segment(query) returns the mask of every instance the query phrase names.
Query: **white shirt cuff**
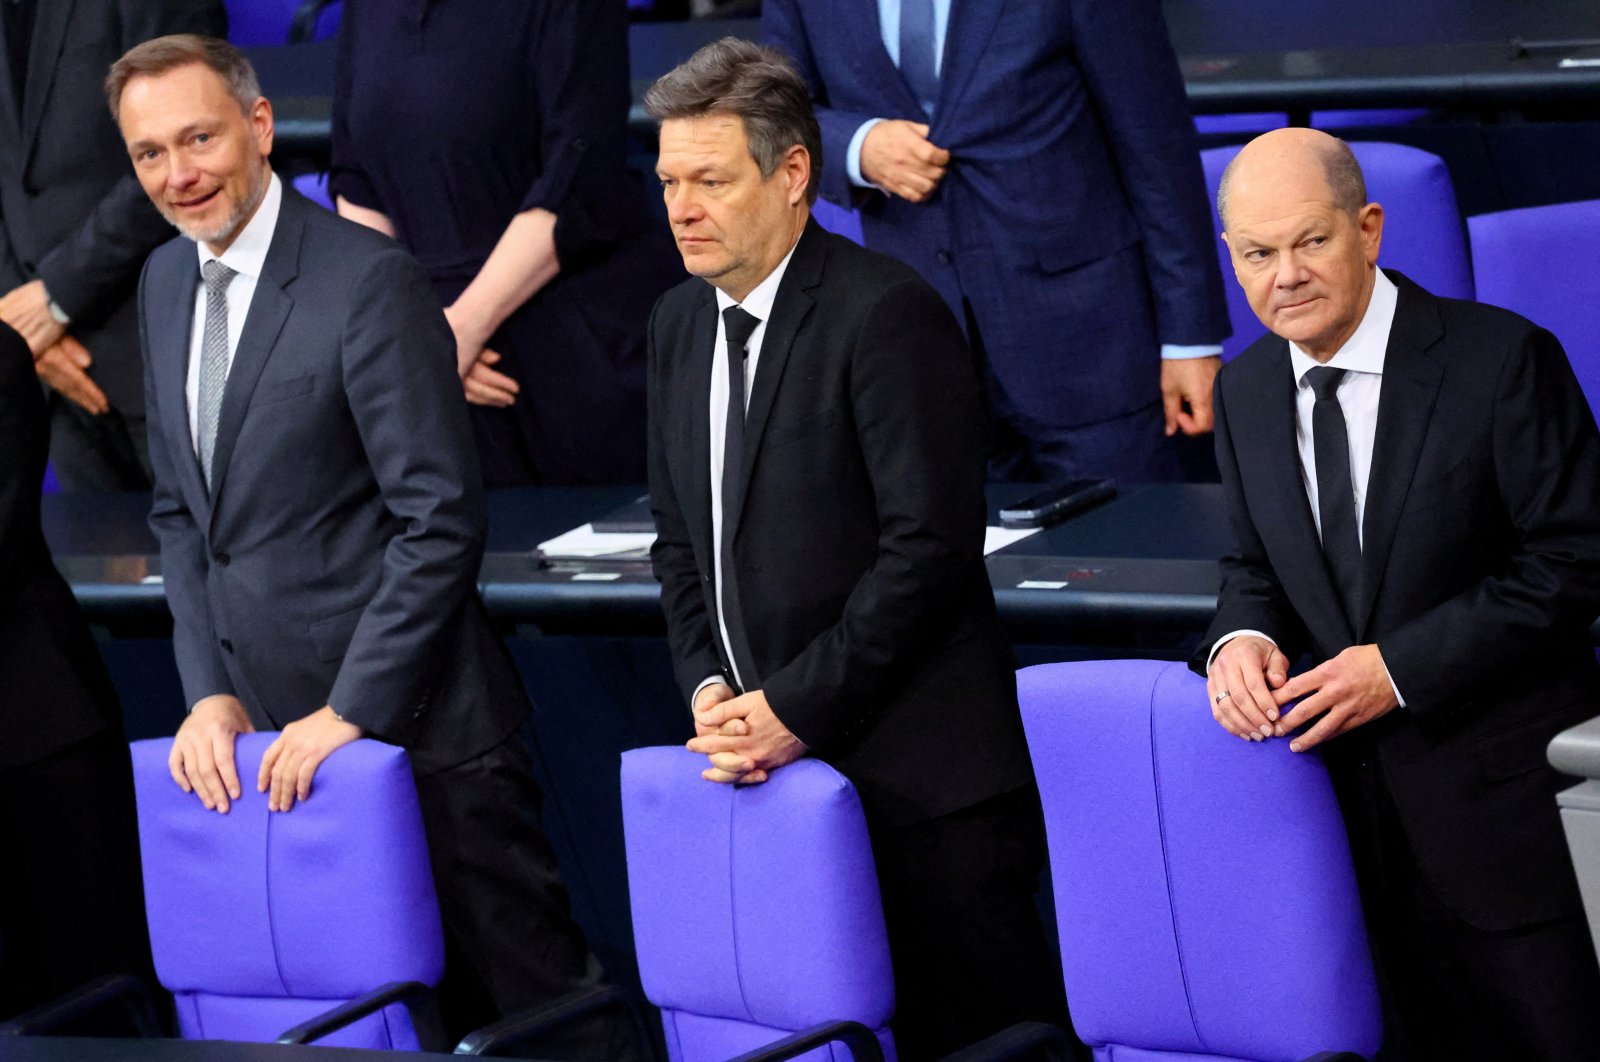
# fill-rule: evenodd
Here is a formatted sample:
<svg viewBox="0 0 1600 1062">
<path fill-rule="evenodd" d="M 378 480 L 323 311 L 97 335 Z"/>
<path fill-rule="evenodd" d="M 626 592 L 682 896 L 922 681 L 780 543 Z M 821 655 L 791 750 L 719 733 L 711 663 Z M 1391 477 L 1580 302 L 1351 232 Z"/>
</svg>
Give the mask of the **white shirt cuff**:
<svg viewBox="0 0 1600 1062">
<path fill-rule="evenodd" d="M 1191 345 L 1169 344 L 1162 344 L 1160 354 L 1162 360 L 1187 360 L 1208 357 L 1220 357 L 1223 352 L 1222 346 L 1217 344 Z"/>
<path fill-rule="evenodd" d="M 1251 629 L 1241 629 L 1230 632 L 1218 639 L 1214 644 L 1207 658 L 1206 669 L 1208 675 L 1212 663 L 1220 649 L 1229 641 L 1242 636 L 1253 636 L 1261 638 L 1271 643 L 1276 647 L 1276 641 L 1262 632 Z"/>
<path fill-rule="evenodd" d="M 847 175 L 851 183 L 856 186 L 866 188 L 876 187 L 862 176 L 860 165 L 860 158 L 863 142 L 868 132 L 884 119 L 874 118 L 863 123 L 854 133 L 847 147 L 846 162 Z"/>
<path fill-rule="evenodd" d="M 1403 708 L 1407 707 L 1405 700 L 1394 681 L 1392 675 L 1389 671 L 1386 662 L 1382 662 L 1382 654 L 1380 648 L 1380 661 L 1383 665 L 1386 676 L 1389 681 L 1399 707 Z"/>
</svg>

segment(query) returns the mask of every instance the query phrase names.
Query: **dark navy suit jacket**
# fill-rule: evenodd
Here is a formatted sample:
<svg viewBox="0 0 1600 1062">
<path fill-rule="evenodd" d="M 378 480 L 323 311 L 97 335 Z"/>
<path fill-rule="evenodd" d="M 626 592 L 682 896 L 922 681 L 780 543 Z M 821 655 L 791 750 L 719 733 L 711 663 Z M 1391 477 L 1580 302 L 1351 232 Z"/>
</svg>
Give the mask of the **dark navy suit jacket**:
<svg viewBox="0 0 1600 1062">
<path fill-rule="evenodd" d="M 1179 73 L 1156 0 L 954 0 L 929 138 L 954 156 L 943 182 L 929 203 L 917 204 L 852 187 L 845 172 L 847 145 L 862 122 L 875 117 L 929 122 L 881 43 L 876 0 L 765 0 L 762 30 L 794 58 L 814 93 L 823 135 L 822 195 L 841 204 L 859 203 L 865 243 L 915 266 L 963 321 L 963 297 L 974 307 L 989 362 L 1018 414 L 1054 424 L 1088 424 L 1127 413 L 1158 400 L 1159 345 L 1218 343 L 1229 331 L 1196 141 Z"/>
<path fill-rule="evenodd" d="M 445 768 L 489 749 L 521 723 L 529 703 L 474 590 L 486 532 L 481 483 L 447 324 L 420 266 L 391 240 L 315 206 L 285 186 L 281 212 L 229 372 L 214 455 L 212 488 L 205 487 L 191 439 L 184 389 L 199 268 L 194 243 L 180 237 L 153 252 L 139 292 L 155 497 L 151 521 L 160 541 L 162 575 L 175 622 L 174 645 L 187 703 L 221 692 L 238 695 L 258 729 L 275 729 L 328 705 L 376 737 L 412 748 L 419 770 Z"/>
</svg>

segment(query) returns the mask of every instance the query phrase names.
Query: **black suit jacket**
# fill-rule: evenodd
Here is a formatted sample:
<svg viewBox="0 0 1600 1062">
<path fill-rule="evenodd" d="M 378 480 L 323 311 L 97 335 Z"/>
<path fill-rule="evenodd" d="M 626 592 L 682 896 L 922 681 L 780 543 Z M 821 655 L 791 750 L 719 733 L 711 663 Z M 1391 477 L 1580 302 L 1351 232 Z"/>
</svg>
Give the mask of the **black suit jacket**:
<svg viewBox="0 0 1600 1062">
<path fill-rule="evenodd" d="M 133 416 L 143 411 L 136 313 L 132 299 L 143 262 L 150 251 L 171 237 L 172 229 L 148 200 L 130 169 L 120 134 L 110 115 L 101 85 L 111 64 L 132 46 L 161 35 L 183 32 L 226 35 L 226 16 L 219 0 L 38 0 L 23 98 L 16 100 L 6 47 L 0 41 L 0 294 L 38 277 L 73 320 L 69 330 L 95 358 L 90 372 L 113 407 Z"/>
<path fill-rule="evenodd" d="M 1392 271 L 1400 292 L 1386 358 L 1364 521 L 1364 599 L 1353 622 L 1345 617 L 1326 567 L 1301 478 L 1295 442 L 1294 385 L 1286 341 L 1266 336 L 1224 369 L 1216 391 L 1217 451 L 1237 545 L 1224 559 L 1219 613 L 1195 663 L 1199 671 L 1215 638 L 1246 627 L 1272 635 L 1292 661 L 1304 652 L 1320 662 L 1355 644 L 1376 643 L 1407 706 L 1329 743 L 1327 756 L 1337 770 L 1355 758 L 1376 756 L 1424 876 L 1448 906 L 1481 929 L 1505 929 L 1574 912 L 1580 906 L 1552 796 L 1567 783 L 1546 764 L 1545 747 L 1555 732 L 1600 712 L 1600 678 L 1587 629 L 1600 608 L 1600 432 L 1555 337 L 1506 310 L 1437 298 Z"/>
<path fill-rule="evenodd" d="M 1033 781 L 1016 705 L 1013 658 L 996 615 L 982 556 L 984 525 L 982 417 L 978 378 L 958 327 L 937 294 L 908 267 L 824 231 L 812 222 L 793 251 L 765 333 L 749 408 L 742 472 L 747 483 L 742 511 L 725 515 L 752 653 L 769 703 L 791 732 L 853 780 L 870 815 L 887 822 L 910 822 L 956 810 Z M 649 375 L 651 496 L 659 534 L 653 551 L 680 683 L 687 696 L 707 676 L 726 672 L 716 622 L 708 447 L 708 404 L 717 312 L 713 287 L 695 278 L 664 295 L 652 315 Z"/>
<path fill-rule="evenodd" d="M 177 238 L 151 255 L 140 291 L 155 492 L 151 523 L 158 537 L 178 664 L 188 705 L 219 692 L 238 695 L 258 729 L 275 729 L 328 705 L 376 737 L 409 747 L 423 772 L 454 765 L 499 744 L 527 715 L 527 695 L 474 590 L 486 533 L 481 484 L 447 322 L 419 266 L 390 239 L 322 210 L 284 186 L 281 212 L 228 375 L 208 492 L 192 444 L 184 388 L 199 267 L 194 242 Z"/>
<path fill-rule="evenodd" d="M 68 586 L 53 565 L 40 525 L 40 487 L 45 468 L 48 437 L 47 411 L 26 343 L 12 329 L 0 324 L 0 768 L 32 763 L 113 726 L 120 726 L 120 709 L 97 650 Z"/>
</svg>

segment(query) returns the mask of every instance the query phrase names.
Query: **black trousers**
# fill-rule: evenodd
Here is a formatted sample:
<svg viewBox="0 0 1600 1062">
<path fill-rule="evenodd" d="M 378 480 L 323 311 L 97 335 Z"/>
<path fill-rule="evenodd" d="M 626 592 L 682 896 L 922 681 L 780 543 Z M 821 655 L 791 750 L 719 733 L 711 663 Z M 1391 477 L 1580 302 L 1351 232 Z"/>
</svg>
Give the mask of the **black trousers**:
<svg viewBox="0 0 1600 1062">
<path fill-rule="evenodd" d="M 1464 921 L 1441 901 L 1421 874 L 1379 766 L 1370 763 L 1340 771 L 1340 788 L 1383 998 L 1385 1033 L 1381 1062 L 1457 1062 L 1464 1059 L 1570 1062 L 1600 1058 L 1600 968 L 1583 914 L 1505 931 L 1484 931 Z"/>
<path fill-rule="evenodd" d="M 44 1002 L 97 977 L 114 973 L 133 974 L 155 984 L 145 919 L 130 756 L 120 729 L 114 727 L 32 764 L 0 768 L 0 970 L 0 1020 Z"/>
<path fill-rule="evenodd" d="M 897 1004 L 893 1027 L 898 1056 L 904 1062 L 936 1059 L 1020 1021 L 1041 1021 L 1069 1028 L 1059 958 L 1050 951 L 1034 899 L 1046 852 L 1037 790 L 1031 786 L 937 818 L 895 828 L 870 827 L 896 981 Z"/>
<path fill-rule="evenodd" d="M 50 392 L 50 460 L 64 493 L 99 493 L 149 490 L 152 483 L 145 418 L 126 415 L 115 409 L 101 415 L 93 415 L 56 393 Z"/>
<path fill-rule="evenodd" d="M 534 777 L 527 745 L 520 729 L 495 748 L 459 766 L 416 779 L 446 940 L 446 974 L 440 986 L 440 1006 L 447 1031 L 455 1038 L 501 1017 L 545 1005 L 566 994 L 599 984 L 603 973 L 572 916 L 568 894 L 559 876 L 555 852 L 538 822 L 543 797 Z M 619 1015 L 603 1015 L 540 1050 L 541 1057 L 607 1060 L 633 1057 L 627 1022 Z"/>
</svg>

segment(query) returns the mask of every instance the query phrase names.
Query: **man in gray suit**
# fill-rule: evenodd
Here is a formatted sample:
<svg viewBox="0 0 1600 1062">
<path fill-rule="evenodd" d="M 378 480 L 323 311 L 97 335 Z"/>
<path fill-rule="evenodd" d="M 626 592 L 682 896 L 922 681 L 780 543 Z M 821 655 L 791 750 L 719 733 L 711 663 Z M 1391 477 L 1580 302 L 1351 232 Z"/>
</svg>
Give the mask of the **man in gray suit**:
<svg viewBox="0 0 1600 1062">
<path fill-rule="evenodd" d="M 170 765 L 175 782 L 221 813 L 242 796 L 232 749 L 237 733 L 281 729 L 254 782 L 278 813 L 311 796 L 316 769 L 336 749 L 364 735 L 407 747 L 412 755 L 451 957 L 447 980 L 470 968 L 494 1002 L 489 1015 L 471 1013 L 478 991 L 444 999 L 448 1025 L 521 1009 L 594 984 L 600 972 L 570 914 L 551 848 L 536 823 L 538 792 L 520 730 L 530 703 L 473 587 L 486 534 L 480 475 L 454 363 L 452 333 L 420 267 L 390 239 L 320 209 L 285 187 L 269 166 L 274 117 L 243 54 L 221 40 L 180 35 L 140 44 L 115 64 L 105 86 L 136 174 L 150 198 L 184 235 L 152 253 L 138 292 L 156 496 L 150 521 L 158 535 L 178 665 L 190 711 L 175 740 Z"/>
<path fill-rule="evenodd" d="M 51 460 L 66 490 L 143 490 L 149 488 L 134 291 L 147 253 L 171 237 L 171 229 L 148 202 L 118 156 L 119 136 L 101 101 L 105 69 L 131 45 L 176 31 L 222 33 L 227 22 L 221 0 L 0 0 L 0 223 L 0 318 L 28 340 L 38 377 L 50 387 Z"/>
</svg>

